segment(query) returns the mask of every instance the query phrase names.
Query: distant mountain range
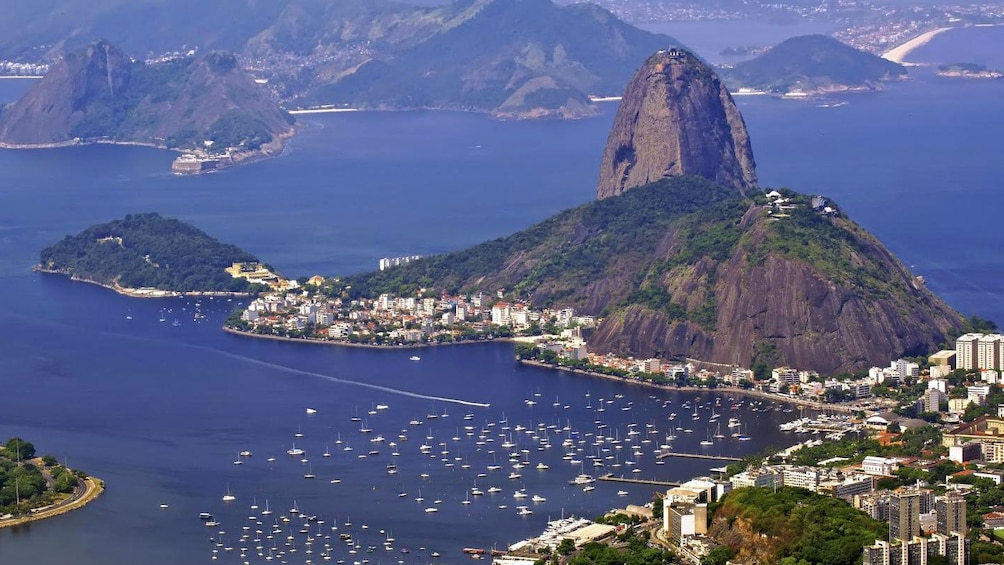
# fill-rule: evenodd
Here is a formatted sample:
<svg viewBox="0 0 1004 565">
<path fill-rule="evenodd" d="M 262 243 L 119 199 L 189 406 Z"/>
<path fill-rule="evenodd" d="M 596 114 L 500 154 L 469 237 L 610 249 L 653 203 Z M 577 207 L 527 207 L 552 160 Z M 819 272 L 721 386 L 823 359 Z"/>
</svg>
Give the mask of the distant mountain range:
<svg viewBox="0 0 1004 565">
<path fill-rule="evenodd" d="M 240 66 L 232 54 L 216 52 L 154 64 L 134 62 L 118 48 L 103 40 L 68 54 L 50 69 L 46 77 L 14 104 L 0 111 L 0 144 L 10 147 L 30 147 L 101 141 L 141 143 L 171 148 L 219 152 L 229 150 L 243 156 L 280 151 L 284 137 L 293 134 L 292 118 L 279 108 L 268 92 L 254 81 Z"/>
<path fill-rule="evenodd" d="M 50 0 L 42 5 L 18 0 L 0 24 L 0 57 L 16 58 L 48 56 L 103 38 L 145 58 L 175 50 L 222 49 L 237 52 L 257 77 L 270 80 L 270 87 L 290 106 L 337 104 L 376 108 L 455 108 L 518 116 L 550 115 L 577 116 L 593 112 L 588 96 L 617 94 L 636 69 L 652 51 L 679 44 L 676 40 L 629 26 L 598 6 L 587 4 L 557 6 L 550 0 L 461 0 L 445 6 L 429 7 L 378 0 L 274 0 L 220 0 L 208 3 L 196 0 L 100 0 L 84 3 L 67 0 Z"/>
<path fill-rule="evenodd" d="M 732 69 L 723 69 L 722 75 L 733 90 L 743 87 L 781 94 L 792 92 L 814 93 L 878 88 L 881 82 L 903 78 L 908 74 L 902 65 L 854 48 L 828 36 L 820 35 L 809 35 L 790 38 L 755 58 L 736 64 Z"/>
</svg>

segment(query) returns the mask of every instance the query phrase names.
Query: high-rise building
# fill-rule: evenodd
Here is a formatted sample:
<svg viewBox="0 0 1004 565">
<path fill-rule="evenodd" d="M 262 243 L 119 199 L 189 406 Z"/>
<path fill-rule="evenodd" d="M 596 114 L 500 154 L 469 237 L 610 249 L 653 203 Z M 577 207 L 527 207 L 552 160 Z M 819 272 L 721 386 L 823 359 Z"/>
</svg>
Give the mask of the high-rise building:
<svg viewBox="0 0 1004 565">
<path fill-rule="evenodd" d="M 889 537 L 890 541 L 897 539 L 907 541 L 920 534 L 921 492 L 916 489 L 902 489 L 892 493 L 889 504 Z"/>
<path fill-rule="evenodd" d="M 981 334 L 970 333 L 960 336 L 956 341 L 956 358 L 957 368 L 962 369 L 970 370 L 978 368 L 978 360 L 977 356 L 978 350 L 978 345 Z"/>
<path fill-rule="evenodd" d="M 981 335 L 977 343 L 977 369 L 996 369 L 1000 368 L 999 346 L 1002 336 L 998 334 Z"/>
<path fill-rule="evenodd" d="M 966 515 L 966 500 L 958 493 L 953 492 L 937 498 L 935 504 L 937 519 L 937 533 L 947 536 L 956 533 L 964 535 L 967 533 Z"/>
<path fill-rule="evenodd" d="M 943 556 L 947 557 L 949 565 L 970 565 L 969 552 L 969 540 L 961 534 L 946 535 L 934 534 L 929 538 L 915 537 L 909 541 L 901 540 L 894 540 L 890 542 L 878 540 L 872 545 L 863 547 L 863 565 L 928 565 L 933 556 Z"/>
<path fill-rule="evenodd" d="M 939 390 L 935 388 L 928 388 L 923 396 L 924 412 L 939 412 L 941 403 L 945 395 Z"/>
</svg>

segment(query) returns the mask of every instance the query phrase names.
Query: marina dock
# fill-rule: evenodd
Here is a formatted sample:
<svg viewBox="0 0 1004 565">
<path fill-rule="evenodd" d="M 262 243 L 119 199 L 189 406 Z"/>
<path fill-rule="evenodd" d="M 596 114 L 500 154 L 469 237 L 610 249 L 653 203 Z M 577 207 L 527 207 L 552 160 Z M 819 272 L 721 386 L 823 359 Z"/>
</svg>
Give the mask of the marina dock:
<svg viewBox="0 0 1004 565">
<path fill-rule="evenodd" d="M 680 487 L 681 483 L 643 479 L 631 478 L 614 476 L 613 473 L 608 473 L 598 477 L 598 481 L 603 481 L 625 483 L 640 484 L 657 486 Z"/>
<path fill-rule="evenodd" d="M 656 457 L 659 459 L 664 459 L 670 457 L 675 457 L 699 459 L 727 461 L 731 461 L 736 462 L 742 459 L 738 457 L 734 457 L 706 454 L 687 453 L 681 452 L 669 451 L 661 453 Z"/>
</svg>

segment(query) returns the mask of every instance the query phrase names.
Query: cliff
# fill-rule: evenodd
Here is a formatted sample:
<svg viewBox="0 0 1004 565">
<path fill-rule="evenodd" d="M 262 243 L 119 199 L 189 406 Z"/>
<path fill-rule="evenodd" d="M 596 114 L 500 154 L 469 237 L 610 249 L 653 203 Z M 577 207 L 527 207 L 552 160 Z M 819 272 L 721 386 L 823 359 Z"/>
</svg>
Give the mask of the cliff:
<svg viewBox="0 0 1004 565">
<path fill-rule="evenodd" d="M 790 38 L 757 57 L 737 64 L 734 68 L 722 71 L 727 81 L 733 87 L 747 87 L 781 94 L 793 91 L 809 93 L 849 90 L 869 90 L 877 88 L 881 82 L 906 77 L 907 71 L 902 65 L 854 48 L 828 36 L 810 35 Z"/>
<path fill-rule="evenodd" d="M 16 147 L 44 146 L 93 141 L 133 142 L 173 148 L 203 148 L 211 140 L 210 150 L 219 153 L 229 148 L 237 152 L 273 152 L 281 149 L 282 140 L 293 133 L 292 119 L 271 100 L 269 94 L 241 69 L 233 55 L 215 52 L 192 58 L 183 58 L 157 64 L 134 62 L 123 52 L 107 42 L 100 41 L 67 55 L 33 88 L 19 100 L 0 114 L 0 144 Z"/>
<path fill-rule="evenodd" d="M 668 176 L 697 175 L 744 192 L 756 186 L 755 164 L 745 123 L 726 88 L 712 70 L 691 54 L 679 49 L 657 52 L 645 62 L 627 85 L 602 156 L 596 197 L 603 199 Z"/>
</svg>

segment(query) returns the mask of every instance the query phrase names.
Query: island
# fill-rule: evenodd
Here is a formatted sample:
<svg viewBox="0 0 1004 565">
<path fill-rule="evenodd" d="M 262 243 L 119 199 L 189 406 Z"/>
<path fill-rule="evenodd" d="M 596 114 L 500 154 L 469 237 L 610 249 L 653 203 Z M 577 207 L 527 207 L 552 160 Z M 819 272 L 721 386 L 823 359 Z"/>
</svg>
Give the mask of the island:
<svg viewBox="0 0 1004 565">
<path fill-rule="evenodd" d="M 45 77 L 18 101 L 0 112 L 0 147 L 18 149 L 42 148 L 91 143 L 114 143 L 146 145 L 183 152 L 171 169 L 177 173 L 203 173 L 280 154 L 286 139 L 294 134 L 293 118 L 281 109 L 266 90 L 241 68 L 232 53 L 212 52 L 201 55 L 186 55 L 150 63 L 135 62 L 121 50 L 105 41 L 99 41 L 67 55 L 49 70 Z"/>
<path fill-rule="evenodd" d="M 954 63 L 950 64 L 939 65 L 937 72 L 938 76 L 953 78 L 997 79 L 1004 77 L 1004 73 L 998 70 L 989 68 L 983 65 L 971 63 Z"/>
<path fill-rule="evenodd" d="M 41 251 L 40 261 L 34 270 L 68 276 L 72 279 L 96 284 L 134 297 L 157 297 L 187 295 L 231 296 L 248 295 L 271 288 L 278 290 L 287 288 L 290 283 L 264 265 L 253 255 L 233 245 L 222 243 L 192 225 L 154 213 L 129 214 L 121 219 L 92 226 Z"/>
<path fill-rule="evenodd" d="M 734 89 L 749 89 L 792 98 L 799 98 L 828 93 L 854 91 L 869 91 L 879 89 L 884 81 L 903 79 L 907 74 L 905 67 L 867 52 L 856 49 L 828 36 L 820 35 L 810 35 L 790 38 L 751 60 L 738 63 L 733 67 L 722 69 L 726 82 Z"/>
<path fill-rule="evenodd" d="M 35 445 L 15 436 L 0 447 L 0 528 L 15 526 L 29 522 L 48 518 L 80 508 L 96 499 L 104 492 L 104 483 L 82 472 L 59 464 L 58 460 L 51 455 L 37 456 Z"/>
</svg>

